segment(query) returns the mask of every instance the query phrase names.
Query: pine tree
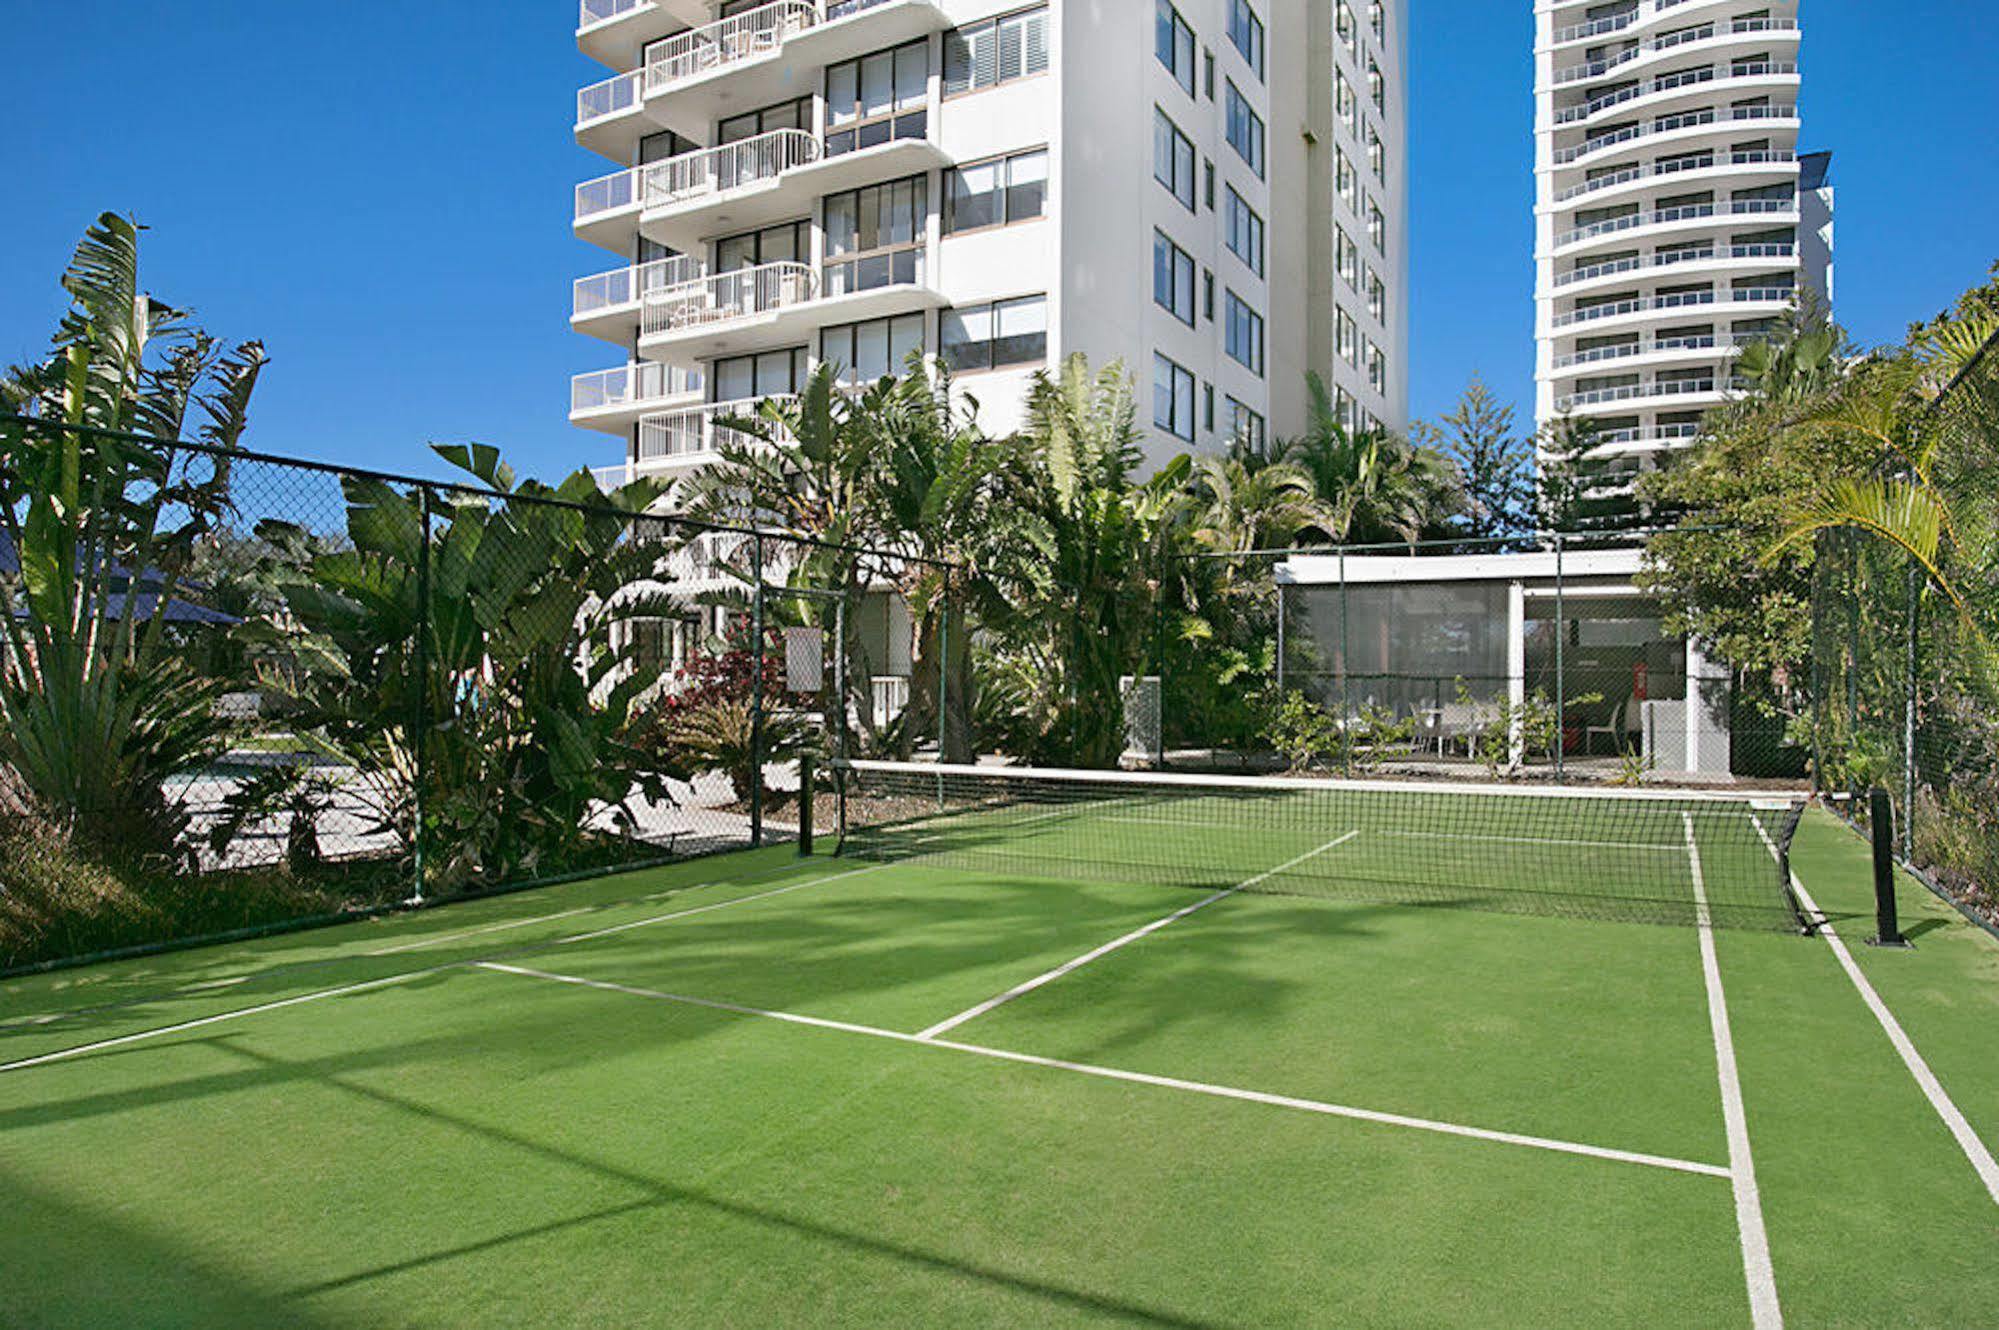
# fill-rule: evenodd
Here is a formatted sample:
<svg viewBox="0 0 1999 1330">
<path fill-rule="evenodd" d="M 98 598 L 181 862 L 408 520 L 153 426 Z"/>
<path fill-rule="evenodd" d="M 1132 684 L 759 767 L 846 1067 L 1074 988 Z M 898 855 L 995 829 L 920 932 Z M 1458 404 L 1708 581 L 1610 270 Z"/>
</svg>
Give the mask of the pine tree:
<svg viewBox="0 0 1999 1330">
<path fill-rule="evenodd" d="M 1418 438 L 1448 457 L 1458 471 L 1466 508 L 1452 523 L 1454 533 L 1470 540 L 1487 540 L 1520 534 L 1528 528 L 1534 512 L 1533 454 L 1530 444 L 1515 433 L 1515 407 L 1501 402 L 1478 375 L 1474 375 L 1456 407 L 1437 422 L 1419 425 Z"/>
</svg>

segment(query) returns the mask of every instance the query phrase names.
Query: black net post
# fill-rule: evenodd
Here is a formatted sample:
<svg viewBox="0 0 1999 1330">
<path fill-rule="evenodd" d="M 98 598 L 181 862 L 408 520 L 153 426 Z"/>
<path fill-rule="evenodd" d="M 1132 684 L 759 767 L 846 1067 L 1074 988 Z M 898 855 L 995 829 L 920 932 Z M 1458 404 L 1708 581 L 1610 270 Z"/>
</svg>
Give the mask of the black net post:
<svg viewBox="0 0 1999 1330">
<path fill-rule="evenodd" d="M 751 760 L 749 766 L 750 789 L 746 792 L 749 806 L 751 848 L 763 845 L 765 677 L 765 600 L 764 577 L 765 553 L 762 534 L 758 533 L 751 538 L 752 568 L 751 680 Z"/>
<path fill-rule="evenodd" d="M 809 748 L 800 755 L 799 768 L 798 849 L 800 857 L 810 857 L 814 852 L 815 827 L 814 821 L 816 790 L 816 772 L 813 754 Z"/>
<path fill-rule="evenodd" d="M 1874 885 L 1876 902 L 1877 934 L 1869 940 L 1870 945 L 1885 947 L 1908 947 L 1908 943 L 1899 930 L 1895 893 L 1895 837 L 1893 800 L 1889 792 L 1877 788 L 1871 795 L 1871 807 Z"/>
<path fill-rule="evenodd" d="M 412 904 L 423 904 L 426 883 L 426 798 L 429 779 L 428 762 L 430 732 L 433 722 L 430 707 L 432 693 L 431 668 L 431 559 L 433 508 L 433 493 L 427 485 L 419 488 L 420 526 L 417 551 L 416 626 L 414 657 L 415 726 L 412 741 L 414 776 L 412 795 Z"/>
</svg>

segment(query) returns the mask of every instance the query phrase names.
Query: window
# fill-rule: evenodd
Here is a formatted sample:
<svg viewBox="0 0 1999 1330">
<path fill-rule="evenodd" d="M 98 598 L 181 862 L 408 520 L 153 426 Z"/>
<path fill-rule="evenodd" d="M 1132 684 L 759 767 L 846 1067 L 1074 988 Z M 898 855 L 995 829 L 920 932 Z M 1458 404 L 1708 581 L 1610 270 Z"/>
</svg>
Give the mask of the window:
<svg viewBox="0 0 1999 1330">
<path fill-rule="evenodd" d="M 922 280 L 922 261 L 927 229 L 927 182 L 921 175 L 826 197 L 825 224 L 826 261 L 823 270 L 822 295 L 832 296 L 895 284 L 912 284 Z"/>
<path fill-rule="evenodd" d="M 1336 226 L 1336 257 L 1339 274 L 1349 285 L 1357 288 L 1360 284 L 1360 263 L 1358 247 L 1343 228 Z"/>
<path fill-rule="evenodd" d="M 1385 326 L 1387 322 L 1387 298 L 1385 284 L 1379 276 L 1370 270 L 1367 279 L 1367 296 L 1369 312 L 1375 320 Z"/>
<path fill-rule="evenodd" d="M 1367 151 L 1371 170 L 1378 182 L 1386 184 L 1385 145 L 1377 130 L 1370 124 L 1366 129 Z"/>
<path fill-rule="evenodd" d="M 1358 138 L 1360 133 L 1359 104 L 1351 84 L 1342 72 L 1335 71 L 1335 114 L 1352 135 Z"/>
<path fill-rule="evenodd" d="M 1047 355 L 1047 315 L 1045 295 L 1033 296 L 945 311 L 940 316 L 940 356 L 953 371 L 974 371 L 1045 363 Z"/>
<path fill-rule="evenodd" d="M 821 332 L 820 356 L 822 361 L 838 366 L 838 381 L 849 386 L 865 384 L 902 371 L 911 352 L 923 352 L 925 316 L 919 313 L 827 328 Z"/>
<path fill-rule="evenodd" d="M 1387 229 L 1385 216 L 1377 203 L 1369 203 L 1368 230 L 1370 239 L 1377 252 L 1385 254 Z"/>
<path fill-rule="evenodd" d="M 1215 296 L 1216 284 L 1213 272 L 1203 268 L 1203 317 L 1209 322 L 1213 322 L 1215 317 Z"/>
<path fill-rule="evenodd" d="M 1204 159 L 1204 202 L 1207 209 L 1212 212 L 1215 207 L 1215 197 L 1216 173 L 1214 163 L 1210 160 Z"/>
<path fill-rule="evenodd" d="M 1352 9 L 1348 0 L 1338 0 L 1337 8 L 1336 29 L 1339 40 L 1346 48 L 1350 56 L 1358 58 L 1358 26 Z"/>
<path fill-rule="evenodd" d="M 755 111 L 733 116 L 718 122 L 716 139 L 718 145 L 726 145 L 785 129 L 810 130 L 814 127 L 812 99 L 804 96 Z"/>
<path fill-rule="evenodd" d="M 1385 353 L 1369 339 L 1366 350 L 1366 363 L 1369 383 L 1376 393 L 1385 394 L 1387 390 L 1387 365 Z"/>
<path fill-rule="evenodd" d="M 1357 214 L 1359 210 L 1357 177 L 1350 161 L 1343 150 L 1335 147 L 1336 185 L 1339 196 Z"/>
<path fill-rule="evenodd" d="M 1226 86 L 1226 118 L 1228 142 L 1261 180 L 1265 175 L 1265 124 L 1242 95 L 1231 79 Z"/>
<path fill-rule="evenodd" d="M 1156 22 L 1155 51 L 1159 61 L 1191 97 L 1195 94 L 1196 82 L 1194 33 L 1170 0 L 1156 0 Z"/>
<path fill-rule="evenodd" d="M 1264 371 L 1264 319 L 1230 289 L 1226 298 L 1225 351 L 1233 359 L 1261 377 Z"/>
<path fill-rule="evenodd" d="M 721 273 L 778 262 L 806 262 L 810 254 L 809 225 L 804 220 L 765 228 L 758 231 L 723 238 L 715 243 L 714 271 Z"/>
<path fill-rule="evenodd" d="M 1190 442 L 1195 438 L 1195 379 L 1191 373 L 1163 355 L 1155 353 L 1154 366 L 1154 399 L 1153 422 L 1156 427 Z"/>
<path fill-rule="evenodd" d="M 808 374 L 808 352 L 805 346 L 753 355 L 720 359 L 713 362 L 711 377 L 712 389 L 711 400 L 717 402 L 733 402 L 798 393 Z"/>
<path fill-rule="evenodd" d="M 1163 185 L 1190 211 L 1196 210 L 1195 185 L 1195 155 L 1192 143 L 1164 113 L 1155 109 L 1155 178 Z"/>
<path fill-rule="evenodd" d="M 826 155 L 835 156 L 899 139 L 922 138 L 927 134 L 928 43 L 918 40 L 892 49 L 828 66 L 825 78 L 827 112 Z"/>
<path fill-rule="evenodd" d="M 1202 429 L 1207 433 L 1211 434 L 1215 431 L 1216 411 L 1216 396 L 1214 386 L 1205 382 L 1202 386 L 1203 403 L 1202 407 L 1203 417 Z"/>
<path fill-rule="evenodd" d="M 1265 233 L 1263 220 L 1241 197 L 1231 185 L 1226 191 L 1225 231 L 1227 247 L 1260 277 L 1265 274 Z"/>
<path fill-rule="evenodd" d="M 1260 81 L 1265 78 L 1265 27 L 1253 10 L 1248 0 L 1229 0 L 1228 34 L 1231 41 Z"/>
<path fill-rule="evenodd" d="M 1336 318 L 1337 340 L 1337 351 L 1340 357 L 1358 369 L 1359 363 L 1359 338 L 1357 325 L 1353 319 L 1344 309 L 1339 309 Z"/>
<path fill-rule="evenodd" d="M 1216 79 L 1216 62 L 1212 51 L 1206 51 L 1204 55 L 1204 92 L 1207 100 L 1211 102 L 1215 99 Z"/>
<path fill-rule="evenodd" d="M 1162 232 L 1155 231 L 1153 273 L 1153 296 L 1155 303 L 1189 326 L 1195 325 L 1195 263 L 1190 256 Z"/>
<path fill-rule="evenodd" d="M 1383 0 L 1369 0 L 1369 23 L 1378 41 L 1386 43 L 1386 30 L 1385 7 Z"/>
<path fill-rule="evenodd" d="M 1378 112 L 1386 115 L 1385 79 L 1377 61 L 1370 57 L 1368 64 L 1368 81 L 1370 97 Z"/>
<path fill-rule="evenodd" d="M 1037 149 L 946 171 L 943 229 L 946 235 L 1037 219 L 1045 215 L 1049 159 L 1046 149 Z"/>
<path fill-rule="evenodd" d="M 949 95 L 980 90 L 1046 71 L 1049 65 L 1047 8 L 1043 6 L 968 26 L 949 33 L 945 39 L 944 94 Z"/>
<path fill-rule="evenodd" d="M 1237 449 L 1259 456 L 1265 455 L 1267 450 L 1267 425 L 1265 417 L 1230 395 L 1226 400 L 1230 440 Z"/>
</svg>

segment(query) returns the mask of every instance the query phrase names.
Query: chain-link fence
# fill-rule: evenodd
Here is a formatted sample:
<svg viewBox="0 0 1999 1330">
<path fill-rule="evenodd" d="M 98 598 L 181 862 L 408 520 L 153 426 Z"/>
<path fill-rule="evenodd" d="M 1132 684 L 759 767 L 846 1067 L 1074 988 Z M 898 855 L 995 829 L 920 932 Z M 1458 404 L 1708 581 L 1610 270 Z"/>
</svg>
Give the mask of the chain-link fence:
<svg viewBox="0 0 1999 1330">
<path fill-rule="evenodd" d="M 649 513 L 652 487 L 603 494 L 580 476 L 558 488 L 519 483 L 484 449 L 448 454 L 469 479 L 446 483 L 16 419 L 0 456 L 0 599 L 6 606 L 0 697 L 10 728 L 0 779 L 0 966 L 380 909 L 787 840 L 797 834 L 801 764 L 865 733 L 900 743 L 914 703 L 904 558 Z"/>
<path fill-rule="evenodd" d="M 1893 799 L 1896 844 L 1903 860 L 1938 888 L 1995 918 L 1999 904 L 1999 666 L 1993 629 L 1999 624 L 1999 573 L 1992 540 L 1999 529 L 1999 340 L 1972 361 L 1919 422 L 1913 442 L 1924 457 L 1921 470 L 1895 475 L 1902 511 L 1884 515 L 1919 540 L 1917 549 L 1856 525 L 1828 530 L 1818 538 L 1814 592 L 1815 748 L 1821 787 L 1828 794 L 1854 796 L 1836 803 L 1859 822 L 1868 818 L 1868 792 L 1885 789 Z M 1926 536 L 1919 519 L 1926 514 L 1938 523 Z"/>
</svg>

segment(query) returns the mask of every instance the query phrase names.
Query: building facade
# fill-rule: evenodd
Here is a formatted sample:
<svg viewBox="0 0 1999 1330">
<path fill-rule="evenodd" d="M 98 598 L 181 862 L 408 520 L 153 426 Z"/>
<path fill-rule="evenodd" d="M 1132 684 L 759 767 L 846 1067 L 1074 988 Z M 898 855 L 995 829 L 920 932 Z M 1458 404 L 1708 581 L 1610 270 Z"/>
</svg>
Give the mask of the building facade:
<svg viewBox="0 0 1999 1330">
<path fill-rule="evenodd" d="M 1603 446 L 1594 459 L 1600 479 L 1614 487 L 1659 464 L 1696 437 L 1703 414 L 1729 396 L 1736 353 L 1766 333 L 1800 299 L 1830 300 L 1832 292 L 1832 202 L 1828 154 L 1800 154 L 1800 27 L 1797 0 L 1537 0 L 1537 419 L 1588 418 Z"/>
<path fill-rule="evenodd" d="M 573 381 L 571 421 L 622 440 L 626 473 L 681 474 L 714 458 L 718 420 L 795 390 L 818 363 L 833 362 L 850 383 L 898 371 L 914 349 L 947 363 L 993 433 L 1018 427 L 1030 375 L 1080 351 L 1098 365 L 1121 360 L 1137 385 L 1150 460 L 1298 430 L 1306 418 L 1305 371 L 1324 375 L 1353 424 L 1406 425 L 1404 34 L 1401 5 L 1380 0 L 1045 0 L 582 0 L 579 47 L 615 74 L 579 93 L 577 141 L 617 168 L 577 187 L 574 232 L 609 255 L 609 266 L 575 283 L 572 327 L 609 344 L 612 366 Z"/>
</svg>

